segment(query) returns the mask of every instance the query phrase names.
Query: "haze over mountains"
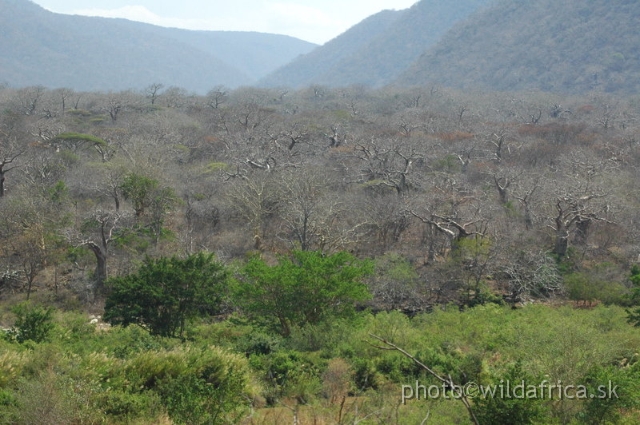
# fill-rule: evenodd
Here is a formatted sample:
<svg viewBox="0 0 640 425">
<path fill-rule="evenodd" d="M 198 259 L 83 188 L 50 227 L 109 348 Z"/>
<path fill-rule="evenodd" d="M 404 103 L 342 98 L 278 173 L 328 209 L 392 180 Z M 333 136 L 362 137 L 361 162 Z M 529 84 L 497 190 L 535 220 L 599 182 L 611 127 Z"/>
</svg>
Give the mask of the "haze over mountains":
<svg viewBox="0 0 640 425">
<path fill-rule="evenodd" d="M 80 90 L 117 90 L 145 87 L 152 83 L 171 85 L 202 93 L 217 85 L 232 87 L 248 85 L 296 57 L 313 49 L 316 45 L 289 36 L 244 32 L 193 31 L 165 28 L 126 20 L 65 15 L 52 13 L 27 0 L 0 0 L 0 82 L 15 86 L 42 85 L 49 87 L 64 87 Z"/>
<path fill-rule="evenodd" d="M 52 87 L 67 87 L 79 90 L 114 90 L 145 87 L 154 82 L 203 93 L 220 84 L 232 88 L 244 85 L 298 88 L 316 84 L 332 87 L 359 85 L 374 87 L 386 86 L 442 85 L 465 89 L 500 90 L 539 90 L 580 93 L 594 89 L 614 93 L 638 93 L 640 89 L 640 32 L 637 27 L 640 16 L 640 2 L 625 0 L 456 0 L 422 0 L 407 10 L 379 12 L 324 45 L 318 46 L 287 36 L 253 33 L 177 30 L 123 20 L 61 15 L 49 12 L 26 0 L 0 0 L 0 81 L 12 86 L 41 85 Z"/>
</svg>

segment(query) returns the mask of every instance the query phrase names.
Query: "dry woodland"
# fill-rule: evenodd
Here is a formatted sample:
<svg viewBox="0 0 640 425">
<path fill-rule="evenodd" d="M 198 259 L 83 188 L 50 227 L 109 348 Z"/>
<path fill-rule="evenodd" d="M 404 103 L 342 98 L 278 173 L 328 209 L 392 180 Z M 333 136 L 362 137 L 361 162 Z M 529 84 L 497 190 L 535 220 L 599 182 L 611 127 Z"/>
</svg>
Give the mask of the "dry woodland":
<svg viewBox="0 0 640 425">
<path fill-rule="evenodd" d="M 638 422 L 640 317 L 640 190 L 640 98 L 609 95 L 598 91 L 579 96 L 532 92 L 462 92 L 437 86 L 377 89 L 312 86 L 299 90 L 216 87 L 203 97 L 178 88 L 152 84 L 140 92 L 81 92 L 40 87 L 0 88 L 0 323 L 5 329 L 0 341 L 0 424 L 408 424 L 601 424 Z M 402 385 L 439 384 L 437 375 L 446 379 L 449 390 L 455 385 L 548 380 L 593 388 L 615 381 L 619 396 L 605 399 L 430 399 L 401 403 Z"/>
</svg>

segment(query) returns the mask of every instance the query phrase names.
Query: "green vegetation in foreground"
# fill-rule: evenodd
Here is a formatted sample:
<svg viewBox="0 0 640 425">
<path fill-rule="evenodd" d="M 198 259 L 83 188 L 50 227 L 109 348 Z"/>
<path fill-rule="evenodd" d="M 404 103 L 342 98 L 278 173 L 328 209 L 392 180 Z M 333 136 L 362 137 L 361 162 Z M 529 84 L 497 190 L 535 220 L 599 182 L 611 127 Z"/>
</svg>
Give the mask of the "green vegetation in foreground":
<svg viewBox="0 0 640 425">
<path fill-rule="evenodd" d="M 16 328 L 0 341 L 0 423 L 5 424 L 170 424 L 268 424 L 291 423 L 296 413 L 300 424 L 317 423 L 403 424 L 420 422 L 428 415 L 428 424 L 471 423 L 463 404 L 454 399 L 409 400 L 405 405 L 399 404 L 402 385 L 439 384 L 411 361 L 397 352 L 377 349 L 371 333 L 394 342 L 440 373 L 460 383 L 497 384 L 504 380 L 582 385 L 594 389 L 611 381 L 617 386 L 618 399 L 475 400 L 472 405 L 483 424 L 634 424 L 640 419 L 637 409 L 640 398 L 640 368 L 637 351 L 640 341 L 637 328 L 629 325 L 624 308 L 600 306 L 590 309 L 577 309 L 567 306 L 530 305 L 516 310 L 496 305 L 479 306 L 461 312 L 456 306 L 409 318 L 395 311 L 375 315 L 365 312 L 344 317 L 332 316 L 316 324 L 293 325 L 288 338 L 236 315 L 222 321 L 197 319 L 185 328 L 184 340 L 153 335 L 137 326 L 96 329 L 83 314 L 59 310 L 51 311 L 24 304 L 15 311 L 21 320 L 15 327 L 26 326 L 37 339 L 15 338 L 26 333 Z"/>
</svg>

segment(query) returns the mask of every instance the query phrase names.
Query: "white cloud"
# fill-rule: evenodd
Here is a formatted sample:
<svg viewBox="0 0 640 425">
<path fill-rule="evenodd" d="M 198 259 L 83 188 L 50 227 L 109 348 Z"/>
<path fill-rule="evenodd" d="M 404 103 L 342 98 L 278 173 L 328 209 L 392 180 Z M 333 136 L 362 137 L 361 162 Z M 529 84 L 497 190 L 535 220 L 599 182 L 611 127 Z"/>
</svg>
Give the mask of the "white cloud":
<svg viewBox="0 0 640 425">
<path fill-rule="evenodd" d="M 103 9 L 99 8 L 85 9 L 80 9 L 70 12 L 73 14 L 88 16 L 112 18 L 122 18 L 134 21 L 143 22 L 160 26 L 181 28 L 197 30 L 204 29 L 212 30 L 212 22 L 204 19 L 191 19 L 169 18 L 158 15 L 143 6 L 135 5 L 131 5 L 113 9 Z"/>
<path fill-rule="evenodd" d="M 325 26 L 334 24 L 336 22 L 323 11 L 317 8 L 293 3 L 276 3 L 268 4 L 268 9 L 270 9 L 272 16 L 282 21 L 300 24 L 318 26 Z"/>
<path fill-rule="evenodd" d="M 268 22 L 270 31 L 274 32 L 291 34 L 297 37 L 307 40 L 322 43 L 347 29 L 351 24 L 339 14 L 331 15 L 319 8 L 293 3 L 276 2 L 274 3 L 267 3 L 264 17 Z"/>
</svg>

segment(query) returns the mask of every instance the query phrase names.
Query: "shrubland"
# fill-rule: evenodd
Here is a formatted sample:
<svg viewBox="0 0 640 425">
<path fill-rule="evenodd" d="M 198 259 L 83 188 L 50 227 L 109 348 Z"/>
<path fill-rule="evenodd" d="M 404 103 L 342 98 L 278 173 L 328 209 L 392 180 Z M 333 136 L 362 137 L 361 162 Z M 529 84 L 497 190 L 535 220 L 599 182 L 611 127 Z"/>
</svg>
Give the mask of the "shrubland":
<svg viewBox="0 0 640 425">
<path fill-rule="evenodd" d="M 637 98 L 613 98 L 598 92 L 576 98 L 543 93 L 461 93 L 434 87 L 409 90 L 354 87 L 336 90 L 318 86 L 298 91 L 218 88 L 201 97 L 171 87 L 150 99 L 136 92 L 90 93 L 34 88 L 0 89 L 0 321 L 6 329 L 0 342 L 0 421 L 7 423 L 189 423 L 474 423 L 467 407 L 453 396 L 400 402 L 404 385 L 440 383 L 427 369 L 380 341 L 392 342 L 451 383 L 489 385 L 506 381 L 576 385 L 592 389 L 613 382 L 618 398 L 472 399 L 469 404 L 478 423 L 637 423 L 638 365 L 638 196 L 635 183 L 640 159 Z"/>
</svg>

